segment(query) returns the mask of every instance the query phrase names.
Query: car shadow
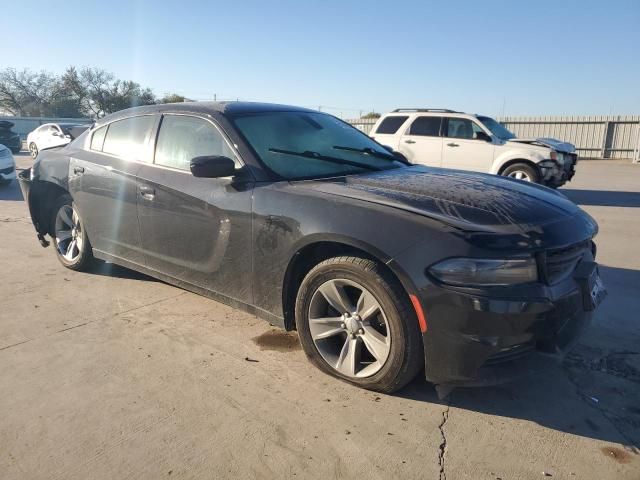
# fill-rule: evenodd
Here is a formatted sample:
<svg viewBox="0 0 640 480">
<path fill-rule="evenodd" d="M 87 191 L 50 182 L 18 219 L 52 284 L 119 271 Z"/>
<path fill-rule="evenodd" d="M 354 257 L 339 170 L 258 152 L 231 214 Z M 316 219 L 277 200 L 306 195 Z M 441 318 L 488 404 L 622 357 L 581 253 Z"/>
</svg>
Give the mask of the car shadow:
<svg viewBox="0 0 640 480">
<path fill-rule="evenodd" d="M 23 200 L 23 196 L 18 183 L 16 179 L 7 185 L 0 186 L 0 201 L 19 201 Z"/>
<path fill-rule="evenodd" d="M 617 191 L 595 190 L 560 189 L 559 191 L 564 194 L 575 203 L 580 205 L 597 206 L 632 207 L 640 207 L 640 192 L 634 192 Z"/>
<path fill-rule="evenodd" d="M 640 270 L 600 266 L 600 272 L 610 293 L 601 306 L 594 323 L 573 349 L 542 373 L 497 386 L 476 388 L 455 388 L 445 400 L 438 399 L 434 386 L 426 382 L 422 374 L 396 395 L 419 402 L 436 403 L 496 417 L 506 417 L 535 423 L 546 428 L 608 442 L 625 444 L 632 451 L 640 454 L 640 342 L 640 336 L 635 323 L 637 316 L 628 313 L 640 311 Z M 456 414 L 449 412 L 450 421 Z"/>
<path fill-rule="evenodd" d="M 609 421 L 610 412 L 600 407 L 610 399 L 605 395 L 591 395 L 581 389 L 572 367 L 560 364 L 544 373 L 521 379 L 498 386 L 475 388 L 456 388 L 443 400 L 438 399 L 434 387 L 419 377 L 397 394 L 402 397 L 420 402 L 438 403 L 470 412 L 481 413 L 498 419 L 501 417 L 521 420 L 525 422 L 533 422 L 543 427 L 562 432 L 613 443 L 620 443 L 628 446 L 636 451 L 640 448 L 640 438 L 631 431 L 621 433 L 618 423 Z M 640 415 L 629 410 L 626 416 L 635 416 L 631 428 L 640 420 Z M 618 417 L 619 422 L 629 422 L 627 418 Z M 632 407 L 633 400 L 629 398 L 627 403 Z M 449 413 L 450 419 L 456 414 Z"/>
<path fill-rule="evenodd" d="M 92 275 L 96 275 L 107 276 L 117 278 L 136 280 L 154 282 L 158 282 L 158 280 L 145 274 L 111 263 L 105 262 L 98 262 L 86 272 Z"/>
</svg>

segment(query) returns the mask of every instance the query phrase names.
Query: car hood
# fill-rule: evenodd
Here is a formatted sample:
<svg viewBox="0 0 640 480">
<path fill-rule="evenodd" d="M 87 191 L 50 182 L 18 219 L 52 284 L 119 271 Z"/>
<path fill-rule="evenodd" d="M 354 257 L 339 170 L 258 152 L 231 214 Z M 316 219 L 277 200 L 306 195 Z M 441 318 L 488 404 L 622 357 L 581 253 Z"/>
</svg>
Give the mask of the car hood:
<svg viewBox="0 0 640 480">
<path fill-rule="evenodd" d="M 389 206 L 439 220 L 449 225 L 475 231 L 520 233 L 540 230 L 543 225 L 564 220 L 582 211 L 563 195 L 545 187 L 499 176 L 483 174 L 475 174 L 452 170 L 414 166 L 367 174 L 346 176 L 339 179 L 333 179 L 298 182 L 307 188 L 326 193 Z"/>
<path fill-rule="evenodd" d="M 516 143 L 533 145 L 538 146 L 542 146 L 550 148 L 559 152 L 568 153 L 575 153 L 575 146 L 570 143 L 551 138 L 514 138 L 507 141 L 510 143 Z"/>
</svg>

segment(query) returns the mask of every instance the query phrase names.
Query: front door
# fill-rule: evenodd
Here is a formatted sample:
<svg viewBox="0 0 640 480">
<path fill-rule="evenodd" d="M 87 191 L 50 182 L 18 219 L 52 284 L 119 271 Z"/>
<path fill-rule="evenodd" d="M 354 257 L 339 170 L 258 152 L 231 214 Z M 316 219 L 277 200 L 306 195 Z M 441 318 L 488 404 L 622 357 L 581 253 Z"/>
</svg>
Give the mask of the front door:
<svg viewBox="0 0 640 480">
<path fill-rule="evenodd" d="M 480 172 L 489 173 L 493 162 L 495 146 L 494 144 L 483 139 L 476 137 L 478 132 L 486 133 L 478 124 L 469 119 L 465 118 L 450 117 L 445 119 L 443 148 L 442 152 L 442 167 L 447 168 Z"/>
<path fill-rule="evenodd" d="M 192 159 L 199 156 L 222 155 L 236 160 L 237 166 L 241 166 L 236 154 L 219 129 L 207 119 L 194 116 L 165 114 L 162 119 L 157 139 L 153 165 L 143 165 L 138 174 L 138 216 L 147 267 L 175 278 L 247 303 L 252 303 L 252 288 L 247 279 L 251 278 L 252 264 L 251 215 L 253 180 L 246 177 L 246 171 L 236 177 L 214 178 L 197 178 L 191 174 L 189 166 Z"/>
<path fill-rule="evenodd" d="M 417 116 L 402 136 L 400 140 L 398 149 L 410 162 L 435 167 L 441 167 L 442 143 L 442 138 L 440 135 L 442 117 L 436 116 Z"/>
<path fill-rule="evenodd" d="M 137 190 L 136 175 L 144 161 L 150 161 L 149 141 L 156 119 L 155 115 L 144 115 L 116 121 L 92 131 L 89 150 L 70 151 L 69 187 L 76 205 L 85 225 L 93 249 L 139 264 L 143 264 L 142 246 L 137 216 Z"/>
</svg>

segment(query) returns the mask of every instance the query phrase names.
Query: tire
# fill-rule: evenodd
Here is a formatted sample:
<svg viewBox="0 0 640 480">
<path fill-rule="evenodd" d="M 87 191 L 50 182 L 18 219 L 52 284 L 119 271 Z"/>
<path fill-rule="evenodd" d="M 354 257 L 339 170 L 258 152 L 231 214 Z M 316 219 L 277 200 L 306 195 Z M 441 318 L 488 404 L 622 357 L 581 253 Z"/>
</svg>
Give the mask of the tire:
<svg viewBox="0 0 640 480">
<path fill-rule="evenodd" d="M 82 221 L 73 203 L 72 196 L 65 194 L 57 198 L 52 209 L 51 228 L 53 244 L 58 260 L 66 267 L 72 270 L 79 271 L 86 271 L 94 262 L 91 245 Z M 74 246 L 72 242 L 76 242 Z"/>
<path fill-rule="evenodd" d="M 540 174 L 537 168 L 525 163 L 515 163 L 510 165 L 502 171 L 501 175 L 509 177 L 519 179 L 517 180 L 527 181 L 535 183 L 540 183 Z"/>
<path fill-rule="evenodd" d="M 385 393 L 391 393 L 403 387 L 415 377 L 424 364 L 424 350 L 416 316 L 406 293 L 398 281 L 378 263 L 370 259 L 354 256 L 342 256 L 328 259 L 315 266 L 304 278 L 297 294 L 295 314 L 296 326 L 303 349 L 311 362 L 323 372 L 363 388 Z M 330 302 L 323 292 L 333 291 L 334 286 L 341 293 Z M 334 300 L 345 294 L 349 307 L 341 308 Z M 339 310 L 352 308 L 359 315 L 340 316 Z"/>
<path fill-rule="evenodd" d="M 28 147 L 30 154 L 33 159 L 36 159 L 38 155 L 39 151 L 37 145 L 33 142 L 31 142 Z"/>
</svg>

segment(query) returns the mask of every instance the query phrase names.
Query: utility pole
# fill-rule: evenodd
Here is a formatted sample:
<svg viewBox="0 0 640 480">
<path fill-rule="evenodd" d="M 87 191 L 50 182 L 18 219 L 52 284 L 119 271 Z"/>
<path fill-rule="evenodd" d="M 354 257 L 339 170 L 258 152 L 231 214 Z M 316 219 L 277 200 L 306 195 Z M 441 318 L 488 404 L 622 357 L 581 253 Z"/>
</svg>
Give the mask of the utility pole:
<svg viewBox="0 0 640 480">
<path fill-rule="evenodd" d="M 218 101 L 217 100 L 217 95 L 215 92 L 213 98 L 214 96 L 214 102 Z"/>
</svg>

